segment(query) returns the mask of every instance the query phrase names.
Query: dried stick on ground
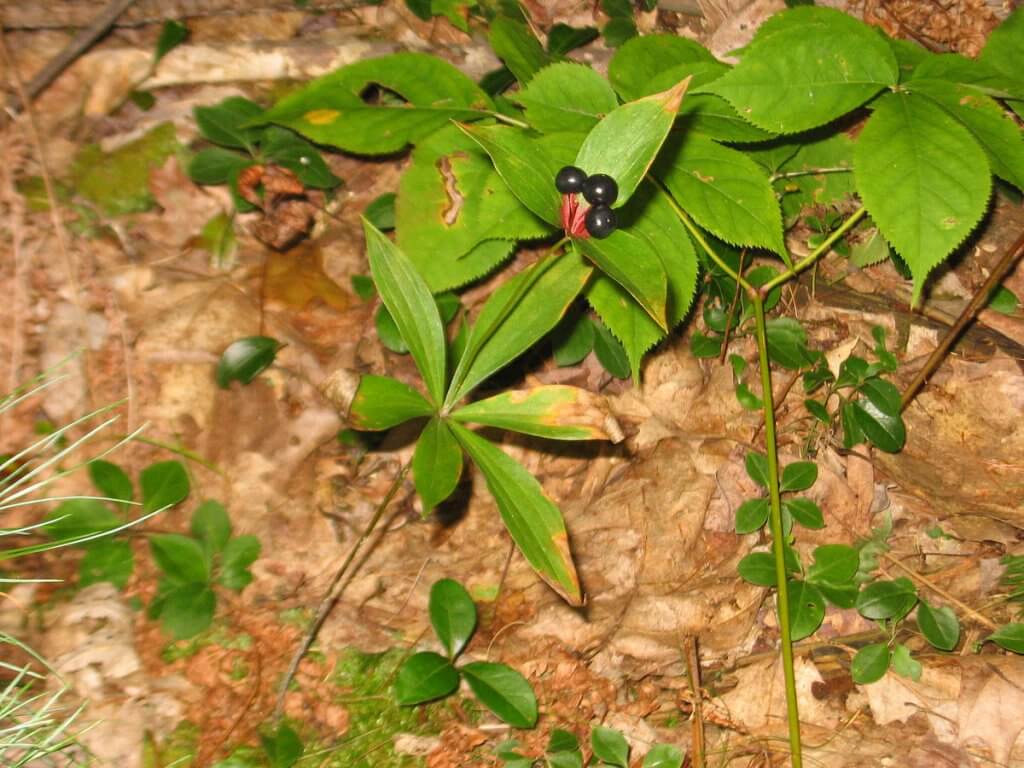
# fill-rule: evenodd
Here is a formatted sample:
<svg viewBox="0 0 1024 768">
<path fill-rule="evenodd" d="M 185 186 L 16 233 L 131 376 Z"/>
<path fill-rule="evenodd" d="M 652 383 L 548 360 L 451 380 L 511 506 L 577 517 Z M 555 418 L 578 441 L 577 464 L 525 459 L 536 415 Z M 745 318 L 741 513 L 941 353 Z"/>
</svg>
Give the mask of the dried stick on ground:
<svg viewBox="0 0 1024 768">
<path fill-rule="evenodd" d="M 278 719 L 283 712 L 285 700 L 290 684 L 295 675 L 302 660 L 315 641 L 323 625 L 352 577 L 348 572 L 367 539 L 372 535 L 384 512 L 401 487 L 411 465 L 407 462 L 398 473 L 390 488 L 376 508 L 366 527 L 353 544 L 341 565 L 335 573 L 319 605 L 314 621 L 292 659 L 280 686 L 274 712 L 274 720 Z"/>
</svg>

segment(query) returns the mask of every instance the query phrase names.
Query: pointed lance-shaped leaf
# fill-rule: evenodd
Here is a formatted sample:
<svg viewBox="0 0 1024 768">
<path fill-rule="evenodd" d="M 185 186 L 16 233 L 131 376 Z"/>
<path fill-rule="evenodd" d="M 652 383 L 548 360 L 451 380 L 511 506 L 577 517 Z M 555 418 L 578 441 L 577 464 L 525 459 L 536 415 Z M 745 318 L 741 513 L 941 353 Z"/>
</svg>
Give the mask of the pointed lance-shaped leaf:
<svg viewBox="0 0 1024 768">
<path fill-rule="evenodd" d="M 380 295 L 405 341 L 425 383 L 428 393 L 435 404 L 440 404 L 444 397 L 446 378 L 446 345 L 443 328 L 436 303 L 429 289 L 406 256 L 384 235 L 365 219 L 363 223 L 371 272 Z"/>
<path fill-rule="evenodd" d="M 551 439 L 570 440 L 610 440 L 617 443 L 623 437 L 621 429 L 609 409 L 605 398 L 580 388 L 562 385 L 544 385 L 525 390 L 510 390 L 486 399 L 477 401 L 453 412 L 451 418 L 461 423 L 473 423 L 500 428 Z"/>
<path fill-rule="evenodd" d="M 422 501 L 425 514 L 450 496 L 458 484 L 462 469 L 462 451 L 452 435 L 444 420 L 434 417 L 426 426 L 418 439 L 412 461 L 412 469 L 415 487 Z"/>
<path fill-rule="evenodd" d="M 572 605 L 582 605 L 583 599 L 578 577 L 572 559 L 567 534 L 561 513 L 532 475 L 497 446 L 457 423 L 452 423 L 451 428 L 456 438 L 482 473 L 497 504 L 504 523 L 520 551 L 542 579 Z"/>
<path fill-rule="evenodd" d="M 574 241 L 579 250 L 585 255 L 608 277 L 613 280 L 630 294 L 663 332 L 667 332 L 667 322 L 666 317 L 668 289 L 666 273 L 661 261 L 645 237 L 618 228 L 603 240 L 591 239 Z"/>
</svg>

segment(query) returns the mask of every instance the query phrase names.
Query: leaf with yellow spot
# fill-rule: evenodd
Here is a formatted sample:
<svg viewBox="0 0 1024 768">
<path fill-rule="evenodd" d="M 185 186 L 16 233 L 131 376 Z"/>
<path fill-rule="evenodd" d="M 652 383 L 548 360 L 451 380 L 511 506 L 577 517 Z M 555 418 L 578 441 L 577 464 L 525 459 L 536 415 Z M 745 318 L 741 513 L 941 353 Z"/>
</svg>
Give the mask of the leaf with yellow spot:
<svg viewBox="0 0 1024 768">
<path fill-rule="evenodd" d="M 472 423 L 501 428 L 546 438 L 564 440 L 610 440 L 615 443 L 622 439 L 621 429 L 609 409 L 605 398 L 580 388 L 561 385 L 544 385 L 525 390 L 511 390 L 466 406 L 452 413 L 451 418 L 462 423 Z"/>
<path fill-rule="evenodd" d="M 371 375 L 366 375 L 361 378 L 349 408 L 348 421 L 353 429 L 368 431 L 382 431 L 415 418 L 433 415 L 434 409 L 422 394 L 406 384 L 390 377 Z"/>
<path fill-rule="evenodd" d="M 583 599 L 579 581 L 573 561 L 563 518 L 558 508 L 544 492 L 537 480 L 527 470 L 492 443 L 455 422 L 449 422 L 452 433 L 485 477 L 488 487 L 496 502 L 505 525 L 520 551 L 542 579 L 572 605 L 582 605 Z"/>
</svg>

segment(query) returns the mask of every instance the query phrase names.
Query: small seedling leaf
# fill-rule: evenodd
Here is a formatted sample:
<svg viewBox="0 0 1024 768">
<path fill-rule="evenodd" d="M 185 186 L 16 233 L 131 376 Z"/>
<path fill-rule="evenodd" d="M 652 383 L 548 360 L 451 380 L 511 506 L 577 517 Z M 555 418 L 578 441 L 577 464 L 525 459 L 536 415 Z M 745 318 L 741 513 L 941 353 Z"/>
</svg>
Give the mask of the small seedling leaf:
<svg viewBox="0 0 1024 768">
<path fill-rule="evenodd" d="M 127 502 L 133 501 L 134 493 L 132 481 L 120 466 L 98 458 L 88 463 L 88 470 L 91 481 L 100 493 L 109 498 Z"/>
<path fill-rule="evenodd" d="M 419 652 L 408 658 L 399 669 L 395 684 L 395 697 L 400 706 L 409 706 L 419 704 L 445 697 L 453 693 L 459 686 L 459 673 L 445 657 L 433 652 Z"/>
<path fill-rule="evenodd" d="M 200 543 L 193 538 L 178 534 L 159 534 L 150 537 L 150 547 L 155 561 L 167 580 L 178 586 L 194 583 L 206 584 L 210 578 L 210 566 Z"/>
<path fill-rule="evenodd" d="M 222 553 L 219 581 L 223 586 L 236 591 L 240 591 L 251 582 L 253 577 L 249 567 L 260 556 L 261 546 L 259 539 L 251 534 L 232 538 L 225 547 Z"/>
<path fill-rule="evenodd" d="M 821 509 L 816 503 L 809 499 L 802 498 L 783 499 L 782 504 L 783 512 L 805 528 L 817 530 L 825 527 L 825 523 Z"/>
<path fill-rule="evenodd" d="M 192 536 L 199 541 L 202 545 L 208 561 L 212 561 L 213 554 L 223 551 L 231 536 L 232 526 L 226 510 L 219 502 L 213 500 L 206 500 L 193 512 L 190 528 Z"/>
<path fill-rule="evenodd" d="M 144 512 L 151 512 L 178 504 L 186 498 L 190 491 L 190 481 L 184 466 L 180 461 L 170 460 L 152 464 L 141 471 L 139 478 Z"/>
<path fill-rule="evenodd" d="M 263 336 L 252 336 L 238 339 L 230 344 L 223 352 L 216 369 L 216 381 L 219 387 L 227 388 L 233 380 L 245 384 L 249 384 L 262 372 L 273 363 L 277 353 L 283 346 L 275 339 Z"/>
<path fill-rule="evenodd" d="M 159 618 L 164 629 L 176 640 L 191 638 L 206 630 L 212 623 L 216 606 L 216 595 L 207 584 L 197 582 L 177 586 L 159 596 Z"/>
<path fill-rule="evenodd" d="M 85 587 L 91 584 L 102 582 L 110 582 L 120 589 L 124 588 L 133 572 L 134 556 L 131 543 L 125 540 L 108 538 L 89 543 L 86 548 L 86 553 L 79 565 L 79 587 Z"/>
<path fill-rule="evenodd" d="M 818 469 L 815 462 L 801 461 L 789 464 L 783 470 L 781 478 L 781 491 L 803 491 L 814 485 L 818 476 Z"/>
<path fill-rule="evenodd" d="M 764 526 L 768 519 L 770 511 L 769 500 L 765 498 L 748 499 L 741 504 L 736 513 L 736 533 L 741 534 L 748 534 L 759 530 Z"/>
</svg>

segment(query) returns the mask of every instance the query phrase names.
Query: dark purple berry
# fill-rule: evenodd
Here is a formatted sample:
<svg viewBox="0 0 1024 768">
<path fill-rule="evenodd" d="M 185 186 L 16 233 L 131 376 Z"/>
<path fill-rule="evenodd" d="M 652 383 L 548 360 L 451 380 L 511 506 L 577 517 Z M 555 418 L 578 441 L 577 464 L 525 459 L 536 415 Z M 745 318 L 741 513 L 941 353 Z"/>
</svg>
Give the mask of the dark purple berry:
<svg viewBox="0 0 1024 768">
<path fill-rule="evenodd" d="M 595 174 L 582 181 L 582 192 L 585 199 L 592 205 L 597 206 L 601 205 L 610 206 L 616 201 L 618 193 L 618 186 L 614 179 L 606 174 Z"/>
<path fill-rule="evenodd" d="M 587 212 L 585 219 L 585 226 L 590 235 L 596 238 L 601 239 L 605 238 L 611 234 L 615 229 L 617 224 L 616 215 L 609 207 L 603 205 L 599 205 L 590 208 Z"/>
<path fill-rule="evenodd" d="M 565 166 L 557 174 L 555 183 L 558 191 L 563 194 L 576 194 L 580 192 L 583 187 L 587 177 L 583 170 L 574 166 Z"/>
</svg>

